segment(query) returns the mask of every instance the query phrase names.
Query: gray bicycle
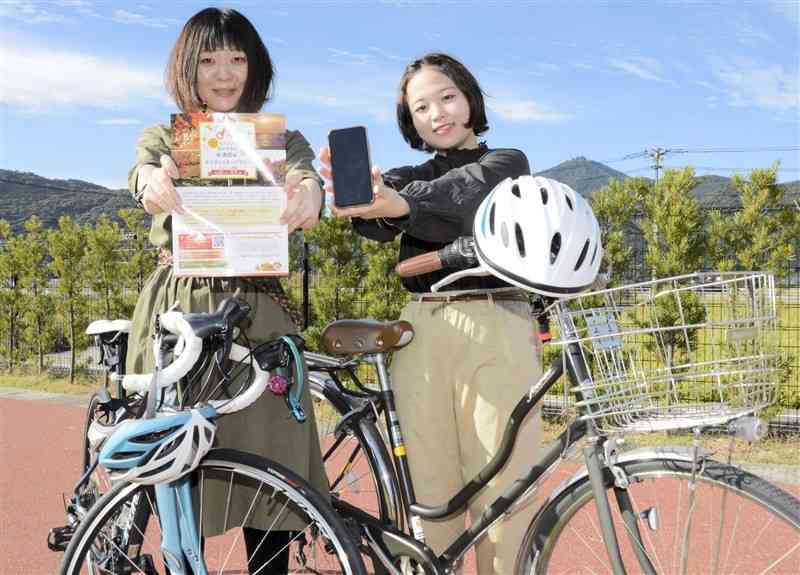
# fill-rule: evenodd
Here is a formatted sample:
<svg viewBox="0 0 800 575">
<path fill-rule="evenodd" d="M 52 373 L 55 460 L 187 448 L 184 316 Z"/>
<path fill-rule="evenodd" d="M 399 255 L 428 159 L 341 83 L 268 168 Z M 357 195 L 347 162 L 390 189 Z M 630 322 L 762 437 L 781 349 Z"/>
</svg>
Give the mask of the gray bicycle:
<svg viewBox="0 0 800 575">
<path fill-rule="evenodd" d="M 800 501 L 785 490 L 730 463 L 718 461 L 700 447 L 699 431 L 711 427 L 753 442 L 763 436 L 766 426 L 756 415 L 775 400 L 777 385 L 783 376 L 778 359 L 777 315 L 773 277 L 763 273 L 698 273 L 592 292 L 535 305 L 544 340 L 553 326 L 551 344 L 562 349 L 545 374 L 518 403 L 509 420 L 501 446 L 489 464 L 447 502 L 421 502 L 415 499 L 385 357 L 410 341 L 414 330 L 407 322 L 339 321 L 328 326 L 321 337 L 328 355 L 310 358 L 324 409 L 338 419 L 326 456 L 331 478 L 361 469 L 360 481 L 377 487 L 371 492 L 372 512 L 366 512 L 347 491 L 333 497 L 334 508 L 361 537 L 362 550 L 376 573 L 454 573 L 467 550 L 493 525 L 531 496 L 539 483 L 578 449 L 584 464 L 549 495 L 533 518 L 521 543 L 516 573 L 795 573 L 800 557 Z M 511 455 L 520 424 L 564 374 L 578 415 L 545 450 L 544 455 L 438 557 L 425 544 L 418 520 L 444 518 L 456 513 L 497 474 Z M 696 438 L 693 446 L 621 450 L 625 433 L 693 429 Z M 417 274 L 443 267 L 464 268 L 475 264 L 470 241 L 462 241 L 456 251 L 462 254 L 442 264 L 438 254 L 427 255 L 406 265 Z M 352 372 L 358 363 L 375 366 L 378 388 L 340 383 L 336 370 Z"/>
</svg>

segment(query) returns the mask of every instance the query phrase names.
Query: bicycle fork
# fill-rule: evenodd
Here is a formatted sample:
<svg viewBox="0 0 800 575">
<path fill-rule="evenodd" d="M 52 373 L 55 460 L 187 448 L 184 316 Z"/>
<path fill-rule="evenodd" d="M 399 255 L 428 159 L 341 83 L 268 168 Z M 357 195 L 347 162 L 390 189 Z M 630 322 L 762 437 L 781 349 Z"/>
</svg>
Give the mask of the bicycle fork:
<svg viewBox="0 0 800 575">
<path fill-rule="evenodd" d="M 614 442 L 605 441 L 593 419 L 588 420 L 589 437 L 587 445 L 582 449 L 605 547 L 614 575 L 626 575 L 606 488 L 603 468 L 607 467 L 614 477 L 615 498 L 634 552 L 644 572 L 650 575 L 656 575 L 655 569 L 647 555 L 637 523 L 637 517 L 631 498 L 627 492 L 628 480 L 623 470 L 616 466 L 616 446 Z M 566 348 L 568 374 L 580 402 L 591 399 L 586 392 L 579 391 L 582 387 L 578 383 L 588 380 L 588 370 L 578 345 L 572 342 Z M 589 411 L 588 405 L 582 408 Z"/>
<path fill-rule="evenodd" d="M 155 494 L 161 522 L 162 538 L 162 547 L 165 563 L 173 575 L 187 575 L 186 562 L 194 575 L 207 575 L 207 569 L 202 556 L 200 538 L 196 524 L 192 502 L 191 488 L 188 475 L 169 484 L 155 485 Z"/>
</svg>

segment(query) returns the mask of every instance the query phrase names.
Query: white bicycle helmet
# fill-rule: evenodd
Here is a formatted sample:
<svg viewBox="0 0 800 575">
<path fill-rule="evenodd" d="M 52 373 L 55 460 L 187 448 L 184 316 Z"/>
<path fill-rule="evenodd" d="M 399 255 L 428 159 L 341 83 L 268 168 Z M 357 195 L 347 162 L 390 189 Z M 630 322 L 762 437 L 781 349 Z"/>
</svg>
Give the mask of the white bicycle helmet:
<svg viewBox="0 0 800 575">
<path fill-rule="evenodd" d="M 479 206 L 474 221 L 474 235 L 477 255 L 481 265 L 506 281 L 525 289 L 553 297 L 561 297 L 587 290 L 596 279 L 603 253 L 599 225 L 588 203 L 570 187 L 557 181 L 543 177 L 523 176 L 516 179 L 509 178 L 498 184 Z"/>
<path fill-rule="evenodd" d="M 210 450 L 215 437 L 216 425 L 207 418 L 217 414 L 213 407 L 206 407 L 152 419 L 124 421 L 107 441 L 100 452 L 100 463 L 110 471 L 114 480 L 123 480 L 150 485 L 173 481 L 196 468 L 200 461 Z"/>
</svg>

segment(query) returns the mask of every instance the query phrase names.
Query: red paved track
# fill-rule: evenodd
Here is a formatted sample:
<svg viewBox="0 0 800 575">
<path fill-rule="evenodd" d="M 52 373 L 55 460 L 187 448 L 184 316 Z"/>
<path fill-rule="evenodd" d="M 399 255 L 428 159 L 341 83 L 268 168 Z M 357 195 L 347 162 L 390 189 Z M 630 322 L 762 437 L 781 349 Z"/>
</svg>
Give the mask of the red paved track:
<svg viewBox="0 0 800 575">
<path fill-rule="evenodd" d="M 0 398 L 0 575 L 42 575 L 55 573 L 62 555 L 48 550 L 45 542 L 49 528 L 64 522 L 61 494 L 70 491 L 77 476 L 83 420 L 83 408 L 47 402 Z M 800 494 L 800 486 L 795 485 L 790 488 L 795 494 Z"/>
<path fill-rule="evenodd" d="M 46 538 L 49 528 L 66 521 L 60 493 L 70 491 L 78 473 L 84 408 L 53 404 L 48 402 L 0 399 L 0 494 L 0 572 L 4 575 L 41 575 L 55 573 L 62 554 L 49 551 L 46 545 Z"/>
</svg>

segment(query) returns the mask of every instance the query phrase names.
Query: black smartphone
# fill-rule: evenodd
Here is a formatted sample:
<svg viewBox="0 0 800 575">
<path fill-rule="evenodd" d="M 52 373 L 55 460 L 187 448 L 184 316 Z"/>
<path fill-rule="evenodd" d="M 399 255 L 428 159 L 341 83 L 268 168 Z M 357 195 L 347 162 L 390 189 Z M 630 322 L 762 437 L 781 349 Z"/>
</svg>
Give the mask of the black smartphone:
<svg viewBox="0 0 800 575">
<path fill-rule="evenodd" d="M 370 158 L 366 130 L 362 125 L 348 128 L 331 130 L 328 137 L 331 156 L 331 166 L 333 175 L 334 197 L 334 204 L 338 207 L 346 207 L 371 204 L 373 200 L 373 195 Z"/>
</svg>

